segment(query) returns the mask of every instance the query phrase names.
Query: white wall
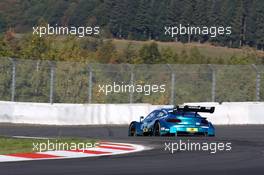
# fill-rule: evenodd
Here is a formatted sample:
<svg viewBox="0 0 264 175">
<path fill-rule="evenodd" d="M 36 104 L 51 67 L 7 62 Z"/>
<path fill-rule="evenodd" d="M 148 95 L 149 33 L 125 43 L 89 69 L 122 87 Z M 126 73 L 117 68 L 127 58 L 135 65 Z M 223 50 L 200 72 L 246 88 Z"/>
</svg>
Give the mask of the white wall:
<svg viewBox="0 0 264 175">
<path fill-rule="evenodd" d="M 11 102 L 0 102 L 0 122 L 16 123 L 39 124 L 66 125 L 78 125 L 101 124 L 127 124 L 134 120 L 139 120 L 139 116 L 146 116 L 149 112 L 156 108 L 161 107 L 148 104 L 53 104 L 53 105 L 45 103 L 33 103 Z"/>
<path fill-rule="evenodd" d="M 201 115 L 205 117 L 214 124 L 223 124 L 227 125 L 238 124 L 264 124 L 264 102 L 225 102 L 221 104 L 217 103 L 184 103 L 187 104 L 191 105 L 210 106 L 215 106 L 215 111 L 213 114 L 207 113 L 201 113 Z"/>
<path fill-rule="evenodd" d="M 134 120 L 139 120 L 139 116 L 145 116 L 154 109 L 162 107 L 162 106 L 146 104 L 60 104 L 32 103 L 10 102 L 0 102 L 0 122 L 15 123 L 40 124 L 63 125 L 79 125 L 102 124 L 128 124 Z M 216 109 L 214 114 L 201 113 L 201 115 L 208 118 L 214 124 L 264 124 L 264 103 L 246 102 L 242 102 L 240 103 L 222 103 L 221 105 L 217 103 L 187 103 L 192 105 L 215 106 Z"/>
</svg>

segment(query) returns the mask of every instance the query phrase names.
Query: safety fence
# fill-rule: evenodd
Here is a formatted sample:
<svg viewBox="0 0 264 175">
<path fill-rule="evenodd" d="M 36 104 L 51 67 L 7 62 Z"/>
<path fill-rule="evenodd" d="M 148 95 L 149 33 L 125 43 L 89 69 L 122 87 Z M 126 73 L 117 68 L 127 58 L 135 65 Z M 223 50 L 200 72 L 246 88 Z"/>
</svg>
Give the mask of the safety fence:
<svg viewBox="0 0 264 175">
<path fill-rule="evenodd" d="M 88 64 L 77 62 L 54 62 L 42 60 L 25 60 L 9 58 L 0 58 L 0 101 L 28 102 L 55 103 L 133 103 L 168 104 L 180 104 L 186 102 L 215 102 L 230 101 L 234 102 L 241 101 L 264 101 L 264 65 L 200 65 L 196 64 L 192 65 L 168 64 L 141 64 L 137 65 L 125 64 Z M 130 85 L 140 86 L 141 90 L 130 89 Z M 106 88 L 104 92 L 101 87 L 110 87 L 108 90 L 113 90 L 108 93 Z M 129 87 L 124 91 L 119 90 L 123 87 Z M 117 86 L 118 92 L 114 88 L 115 84 Z M 162 86 L 162 90 L 156 89 Z"/>
</svg>

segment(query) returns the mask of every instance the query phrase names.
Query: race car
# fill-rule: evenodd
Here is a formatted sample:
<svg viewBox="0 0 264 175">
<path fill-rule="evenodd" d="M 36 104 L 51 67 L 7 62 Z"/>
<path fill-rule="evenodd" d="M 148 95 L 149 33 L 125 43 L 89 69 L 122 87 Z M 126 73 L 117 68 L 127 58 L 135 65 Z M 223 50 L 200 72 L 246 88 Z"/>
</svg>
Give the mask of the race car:
<svg viewBox="0 0 264 175">
<path fill-rule="evenodd" d="M 173 136 L 188 135 L 192 136 L 196 135 L 207 136 L 215 136 L 215 129 L 211 122 L 207 121 L 207 118 L 201 117 L 198 113 L 202 112 L 213 113 L 216 107 L 189 106 L 185 105 L 186 106 L 176 106 L 172 108 L 164 108 L 155 110 L 146 117 L 141 116 L 139 122 L 135 121 L 131 122 L 129 126 L 128 135 L 131 136 Z"/>
</svg>

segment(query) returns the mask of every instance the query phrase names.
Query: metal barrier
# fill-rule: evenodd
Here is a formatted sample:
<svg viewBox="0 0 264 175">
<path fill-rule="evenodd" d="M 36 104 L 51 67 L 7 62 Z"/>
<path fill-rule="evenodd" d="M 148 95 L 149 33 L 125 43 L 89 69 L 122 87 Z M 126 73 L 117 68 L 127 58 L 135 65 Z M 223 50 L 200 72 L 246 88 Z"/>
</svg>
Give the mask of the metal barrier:
<svg viewBox="0 0 264 175">
<path fill-rule="evenodd" d="M 264 95 L 264 65 L 191 65 L 163 64 L 159 65 L 155 64 L 151 65 L 107 64 L 88 64 L 76 62 L 55 62 L 40 60 L 26 60 L 7 58 L 0 58 L 0 101 L 36 102 L 63 103 L 140 103 L 163 104 L 180 104 L 186 102 L 193 102 L 252 101 L 264 101 Z M 165 92 L 154 92 L 147 94 L 136 92 L 124 92 L 104 94 L 100 90 L 100 85 L 113 84 L 113 82 L 122 85 L 147 85 L 158 85 L 165 84 Z"/>
</svg>

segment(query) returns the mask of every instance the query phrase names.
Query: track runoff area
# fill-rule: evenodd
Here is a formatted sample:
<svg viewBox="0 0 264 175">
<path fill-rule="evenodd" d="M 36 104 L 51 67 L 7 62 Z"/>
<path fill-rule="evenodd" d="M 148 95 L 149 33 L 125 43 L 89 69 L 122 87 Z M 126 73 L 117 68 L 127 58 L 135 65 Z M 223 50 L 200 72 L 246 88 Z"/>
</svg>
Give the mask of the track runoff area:
<svg viewBox="0 0 264 175">
<path fill-rule="evenodd" d="M 108 142 L 99 142 L 96 146 L 91 148 L 85 149 L 62 150 L 48 151 L 43 152 L 17 153 L 2 155 L 0 155 L 0 162 L 7 162 L 28 161 L 37 160 L 56 159 L 62 159 L 81 158 L 90 157 L 107 156 L 114 155 L 125 154 L 142 151 L 142 150 L 146 149 L 145 147 L 141 145 L 124 143 Z"/>
<path fill-rule="evenodd" d="M 85 175 L 94 173 L 103 175 L 122 174 L 134 174 L 143 175 L 147 174 L 158 175 L 166 173 L 175 174 L 174 172 L 186 174 L 201 174 L 208 175 L 212 174 L 217 175 L 230 174 L 249 175 L 247 174 L 262 175 L 264 171 L 263 163 L 264 161 L 264 125 L 242 125 L 216 126 L 216 137 L 127 137 L 128 126 L 49 126 L 29 125 L 5 124 L 0 124 L 0 135 L 13 136 L 23 133 L 24 136 L 53 138 L 59 137 L 78 137 L 95 138 L 101 141 L 108 142 L 101 145 L 105 148 L 94 148 L 93 150 L 112 152 L 108 154 L 92 154 L 73 152 L 75 154 L 81 155 L 86 157 L 74 158 L 63 158 L 67 156 L 55 154 L 62 157 L 50 158 L 44 161 L 42 157 L 25 158 L 20 156 L 21 159 L 28 160 L 41 160 L 39 161 L 30 161 L 0 162 L 1 174 L 23 175 L 26 174 L 36 174 L 43 175 L 50 174 L 59 175 L 72 174 Z M 224 151 L 218 150 L 217 152 L 200 150 L 196 151 L 177 150 L 172 153 L 166 146 L 174 144 L 174 148 L 176 148 L 176 143 L 180 144 L 180 141 L 186 143 L 207 143 L 213 146 L 217 143 L 231 143 L 232 149 Z M 153 149 L 134 152 L 135 145 L 143 145 Z M 125 154 L 114 155 L 116 151 Z M 130 150 L 120 150 L 121 147 Z M 72 154 L 70 151 L 65 153 Z M 108 149 L 110 147 L 116 149 Z"/>
<path fill-rule="evenodd" d="M 101 141 L 101 144 L 83 151 L 78 150 L 64 151 L 39 152 L 26 154 L 12 154 L 0 156 L 0 165 L 1 173 L 6 174 L 40 174 L 38 175 L 50 174 L 63 175 L 72 172 L 79 175 L 91 174 L 96 172 L 96 174 L 149 174 L 156 175 L 164 173 L 176 174 L 175 173 L 199 174 L 210 175 L 235 174 L 246 175 L 251 174 L 262 175 L 264 170 L 263 164 L 264 160 L 264 125 L 216 125 L 216 137 L 128 137 L 128 126 L 115 125 L 99 126 L 49 126 L 9 124 L 0 124 L 0 135 L 5 135 L 6 137 L 15 136 L 22 133 L 28 137 L 42 137 L 46 138 L 67 137 L 74 137 L 95 138 Z M 198 150 L 191 149 L 191 145 L 203 148 Z M 30 160 L 44 160 L 42 161 L 28 161 Z"/>
</svg>

